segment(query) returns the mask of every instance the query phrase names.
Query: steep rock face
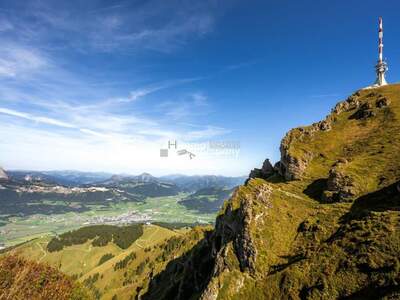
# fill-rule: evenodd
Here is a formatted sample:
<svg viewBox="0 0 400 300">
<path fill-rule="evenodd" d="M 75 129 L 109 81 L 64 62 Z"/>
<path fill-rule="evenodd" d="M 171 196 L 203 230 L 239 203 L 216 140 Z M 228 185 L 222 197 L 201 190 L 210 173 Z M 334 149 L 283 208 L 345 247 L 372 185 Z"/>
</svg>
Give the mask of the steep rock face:
<svg viewBox="0 0 400 300">
<path fill-rule="evenodd" d="M 214 242 L 214 253 L 221 251 L 221 245 L 226 245 L 231 241 L 233 241 L 233 248 L 242 271 L 247 271 L 251 273 L 255 273 L 255 267 L 257 256 L 257 250 L 254 244 L 254 238 L 251 233 L 251 226 L 256 217 L 256 213 L 254 209 L 256 205 L 263 205 L 267 210 L 270 204 L 269 199 L 271 192 L 271 188 L 267 186 L 263 186 L 260 188 L 256 188 L 257 191 L 247 195 L 245 192 L 239 191 L 233 197 L 240 203 L 228 202 L 224 214 L 218 218 L 213 236 Z"/>
<path fill-rule="evenodd" d="M 251 281 L 258 277 L 257 267 L 259 251 L 256 244 L 254 230 L 259 220 L 272 206 L 270 199 L 272 188 L 267 185 L 259 185 L 255 182 L 250 182 L 247 187 L 240 190 L 232 197 L 232 201 L 228 202 L 223 215 L 219 216 L 212 238 L 213 252 L 213 256 L 216 262 L 212 274 L 211 280 L 202 293 L 200 299 L 205 300 L 217 299 L 224 284 L 223 277 L 230 277 L 234 273 L 233 278 L 238 292 L 248 278 L 242 276 L 243 273 L 248 274 Z M 235 269 L 239 269 L 241 273 L 235 272 Z M 262 206 L 262 212 L 257 208 Z"/>
<path fill-rule="evenodd" d="M 271 176 L 275 173 L 275 170 L 271 163 L 269 159 L 266 159 L 263 164 L 261 169 L 257 168 L 253 169 L 250 173 L 249 178 L 262 178 L 266 179 Z"/>
<path fill-rule="evenodd" d="M 287 180 L 297 180 L 301 178 L 306 168 L 308 163 L 311 158 L 311 153 L 307 153 L 302 157 L 298 157 L 290 154 L 288 145 L 290 144 L 290 138 L 285 138 L 281 144 L 280 150 L 281 152 L 281 160 L 277 166 L 277 170 L 280 174 L 282 176 Z"/>
<path fill-rule="evenodd" d="M 301 179 L 309 163 L 313 158 L 314 153 L 310 151 L 304 151 L 300 152 L 295 150 L 294 144 L 303 142 L 308 139 L 312 139 L 315 133 L 319 131 L 329 131 L 332 129 L 332 125 L 336 120 L 336 115 L 356 109 L 360 106 L 360 100 L 359 102 L 360 93 L 356 92 L 344 101 L 338 103 L 332 111 L 332 114 L 328 116 L 323 120 L 306 127 L 301 127 L 290 130 L 282 140 L 280 147 L 281 157 L 280 161 L 275 166 L 276 171 L 287 180 L 297 180 Z"/>
<path fill-rule="evenodd" d="M 257 206 L 262 206 L 264 213 L 271 205 L 269 198 L 272 190 L 267 186 L 258 185 L 257 181 L 251 181 L 247 187 L 243 186 L 236 190 L 230 201 L 225 204 L 224 213 L 217 217 L 215 229 L 183 257 L 171 262 L 169 268 L 152 283 L 148 291 L 142 299 L 175 299 L 184 300 L 192 297 L 206 300 L 217 299 L 218 295 L 223 284 L 221 278 L 234 273 L 238 282 L 244 282 L 241 272 L 257 277 L 257 267 L 258 251 L 255 243 L 254 228 L 255 224 L 261 216 Z M 170 274 L 171 269 L 174 274 Z"/>
<path fill-rule="evenodd" d="M 297 153 L 292 149 L 294 143 L 301 143 L 305 140 L 311 138 L 318 132 L 330 131 L 332 128 L 332 124 L 335 120 L 333 116 L 329 115 L 323 120 L 306 127 L 301 127 L 290 130 L 282 140 L 280 146 L 281 160 L 276 164 L 275 168 L 278 173 L 288 181 L 301 179 L 309 163 L 314 157 L 314 153 L 311 151 L 304 151 Z"/>
</svg>

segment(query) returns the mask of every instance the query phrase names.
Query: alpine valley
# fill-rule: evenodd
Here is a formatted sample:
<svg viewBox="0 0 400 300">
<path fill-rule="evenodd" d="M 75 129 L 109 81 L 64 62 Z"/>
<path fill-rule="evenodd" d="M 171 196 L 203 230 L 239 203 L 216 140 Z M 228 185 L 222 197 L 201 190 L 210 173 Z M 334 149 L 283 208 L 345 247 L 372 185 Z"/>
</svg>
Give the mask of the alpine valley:
<svg viewBox="0 0 400 300">
<path fill-rule="evenodd" d="M 235 187 L 245 182 L 245 177 L 201 176 L 192 176 L 176 175 L 157 178 L 147 173 L 136 176 L 122 175 L 114 175 L 103 173 L 88 173 L 72 171 L 53 171 L 49 172 L 27 171 L 5 171 L 1 169 L 0 190 L 0 248 L 11 246 L 35 238 L 62 233 L 86 225 L 105 224 L 120 225 L 141 222 L 161 222 L 185 224 L 189 225 L 198 224 L 210 224 L 214 222 L 215 216 L 225 200 L 229 197 Z M 199 194 L 203 195 L 199 201 L 190 201 Z"/>
<path fill-rule="evenodd" d="M 158 179 L 146 174 L 135 177 L 116 176 L 91 183 L 95 175 L 85 176 L 85 183 L 78 186 L 73 185 L 70 177 L 61 185 L 54 174 L 33 174 L 24 181 L 20 175 L 9 171 L 1 186 L 2 237 L 12 231 L 14 226 L 48 226 L 54 234 L 33 236 L 29 240 L 6 249 L 0 261 L 0 288 L 3 299 L 199 299 L 203 300 L 238 299 L 400 299 L 400 85 L 389 85 L 383 87 L 359 90 L 335 106 L 325 119 L 314 124 L 289 130 L 280 145 L 281 159 L 273 166 L 267 158 L 261 168 L 252 170 L 246 183 L 233 190 L 242 180 L 236 178 L 172 176 Z M 59 216 L 76 216 L 68 231 L 53 230 Z M 126 213 L 130 208 L 136 219 L 123 225 L 109 212 L 119 210 Z M 211 217 L 227 197 L 213 224 Z M 191 226 L 186 223 L 201 223 L 210 221 L 210 225 Z M 101 211 L 104 216 L 101 225 L 96 225 Z"/>
</svg>

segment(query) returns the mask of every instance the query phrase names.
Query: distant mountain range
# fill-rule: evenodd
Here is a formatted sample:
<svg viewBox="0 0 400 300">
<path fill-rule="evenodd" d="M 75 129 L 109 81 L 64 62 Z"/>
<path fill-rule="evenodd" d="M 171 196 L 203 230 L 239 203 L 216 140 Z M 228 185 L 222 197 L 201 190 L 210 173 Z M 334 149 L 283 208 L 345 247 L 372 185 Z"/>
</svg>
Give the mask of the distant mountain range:
<svg viewBox="0 0 400 300">
<path fill-rule="evenodd" d="M 112 174 L 103 172 L 90 172 L 72 171 L 68 170 L 64 171 L 40 171 L 20 170 L 15 171 L 7 171 L 8 176 L 11 180 L 20 181 L 43 181 L 49 183 L 53 183 L 66 186 L 76 186 L 84 184 L 92 184 L 98 182 L 104 181 L 112 176 Z"/>
<path fill-rule="evenodd" d="M 194 192 L 200 189 L 212 187 L 225 188 L 231 188 L 243 184 L 246 179 L 246 176 L 231 177 L 214 175 L 191 175 L 193 176 L 179 174 L 169 175 L 158 177 L 153 176 L 148 173 L 143 173 L 139 175 L 121 175 L 102 172 L 86 172 L 66 170 L 67 171 L 49 171 L 11 170 L 6 172 L 0 168 L 0 178 L 8 178 L 13 181 L 21 182 L 25 181 L 33 182 L 38 181 L 66 186 L 81 186 L 86 185 L 95 186 L 99 185 L 104 186 L 108 186 L 121 184 L 129 182 L 142 183 L 165 183 L 174 184 L 183 191 L 188 192 Z"/>
<path fill-rule="evenodd" d="M 70 211 L 83 211 L 88 209 L 86 205 L 95 204 L 108 205 L 113 202 L 126 201 L 143 201 L 148 197 L 159 197 L 174 196 L 183 192 L 192 194 L 202 190 L 216 191 L 207 196 L 218 201 L 208 201 L 204 195 L 200 197 L 196 195 L 182 203 L 185 207 L 204 212 L 217 211 L 229 194 L 225 191 L 244 183 L 245 177 L 201 176 L 169 175 L 157 178 L 148 173 L 143 173 L 139 175 L 114 175 L 106 173 L 95 173 L 72 171 L 5 171 L 0 168 L 0 214 L 12 215 L 17 214 L 47 214 L 62 213 Z M 48 200 L 53 201 L 57 200 L 80 203 L 78 207 L 44 203 Z M 198 204 L 194 203 L 197 199 Z"/>
<path fill-rule="evenodd" d="M 191 176 L 183 175 L 169 175 L 160 177 L 160 179 L 165 181 L 174 183 L 175 184 L 184 191 L 189 192 L 193 192 L 197 191 L 201 189 L 210 188 L 223 188 L 230 189 L 244 183 L 247 177 L 243 176 L 237 177 L 231 177 L 212 175 L 195 175 Z"/>
</svg>

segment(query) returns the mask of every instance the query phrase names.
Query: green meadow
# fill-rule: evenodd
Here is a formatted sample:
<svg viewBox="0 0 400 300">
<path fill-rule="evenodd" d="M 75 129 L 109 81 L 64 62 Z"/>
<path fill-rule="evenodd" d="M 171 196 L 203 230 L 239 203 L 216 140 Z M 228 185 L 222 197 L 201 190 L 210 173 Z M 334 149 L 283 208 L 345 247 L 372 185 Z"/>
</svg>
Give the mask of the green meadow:
<svg viewBox="0 0 400 300">
<path fill-rule="evenodd" d="M 0 224 L 0 243 L 8 247 L 36 238 L 42 238 L 79 228 L 86 225 L 103 224 L 112 224 L 119 225 L 136 222 L 188 223 L 209 224 L 215 220 L 215 214 L 209 213 L 201 213 L 187 209 L 187 208 L 178 202 L 188 195 L 183 193 L 175 196 L 147 198 L 144 202 L 111 202 L 104 205 L 84 205 L 88 210 L 81 212 L 69 212 L 61 214 L 42 215 L 40 214 L 25 216 L 0 216 L 4 223 Z M 73 203 L 56 200 L 52 201 L 46 200 L 46 204 L 77 206 L 83 203 Z M 131 215 L 126 218 L 122 217 L 128 213 Z"/>
</svg>

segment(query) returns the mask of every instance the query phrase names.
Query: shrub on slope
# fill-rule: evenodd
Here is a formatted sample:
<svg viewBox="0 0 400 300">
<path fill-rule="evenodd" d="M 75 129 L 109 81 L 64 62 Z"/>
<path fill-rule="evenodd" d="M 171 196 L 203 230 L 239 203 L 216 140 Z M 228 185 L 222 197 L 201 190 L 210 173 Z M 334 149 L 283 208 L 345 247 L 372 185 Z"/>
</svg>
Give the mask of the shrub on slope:
<svg viewBox="0 0 400 300">
<path fill-rule="evenodd" d="M 11 255 L 0 258 L 0 299 L 52 299 L 64 300 L 69 299 L 92 299 L 89 293 L 70 278 L 51 267 L 28 261 L 20 257 Z"/>
</svg>

